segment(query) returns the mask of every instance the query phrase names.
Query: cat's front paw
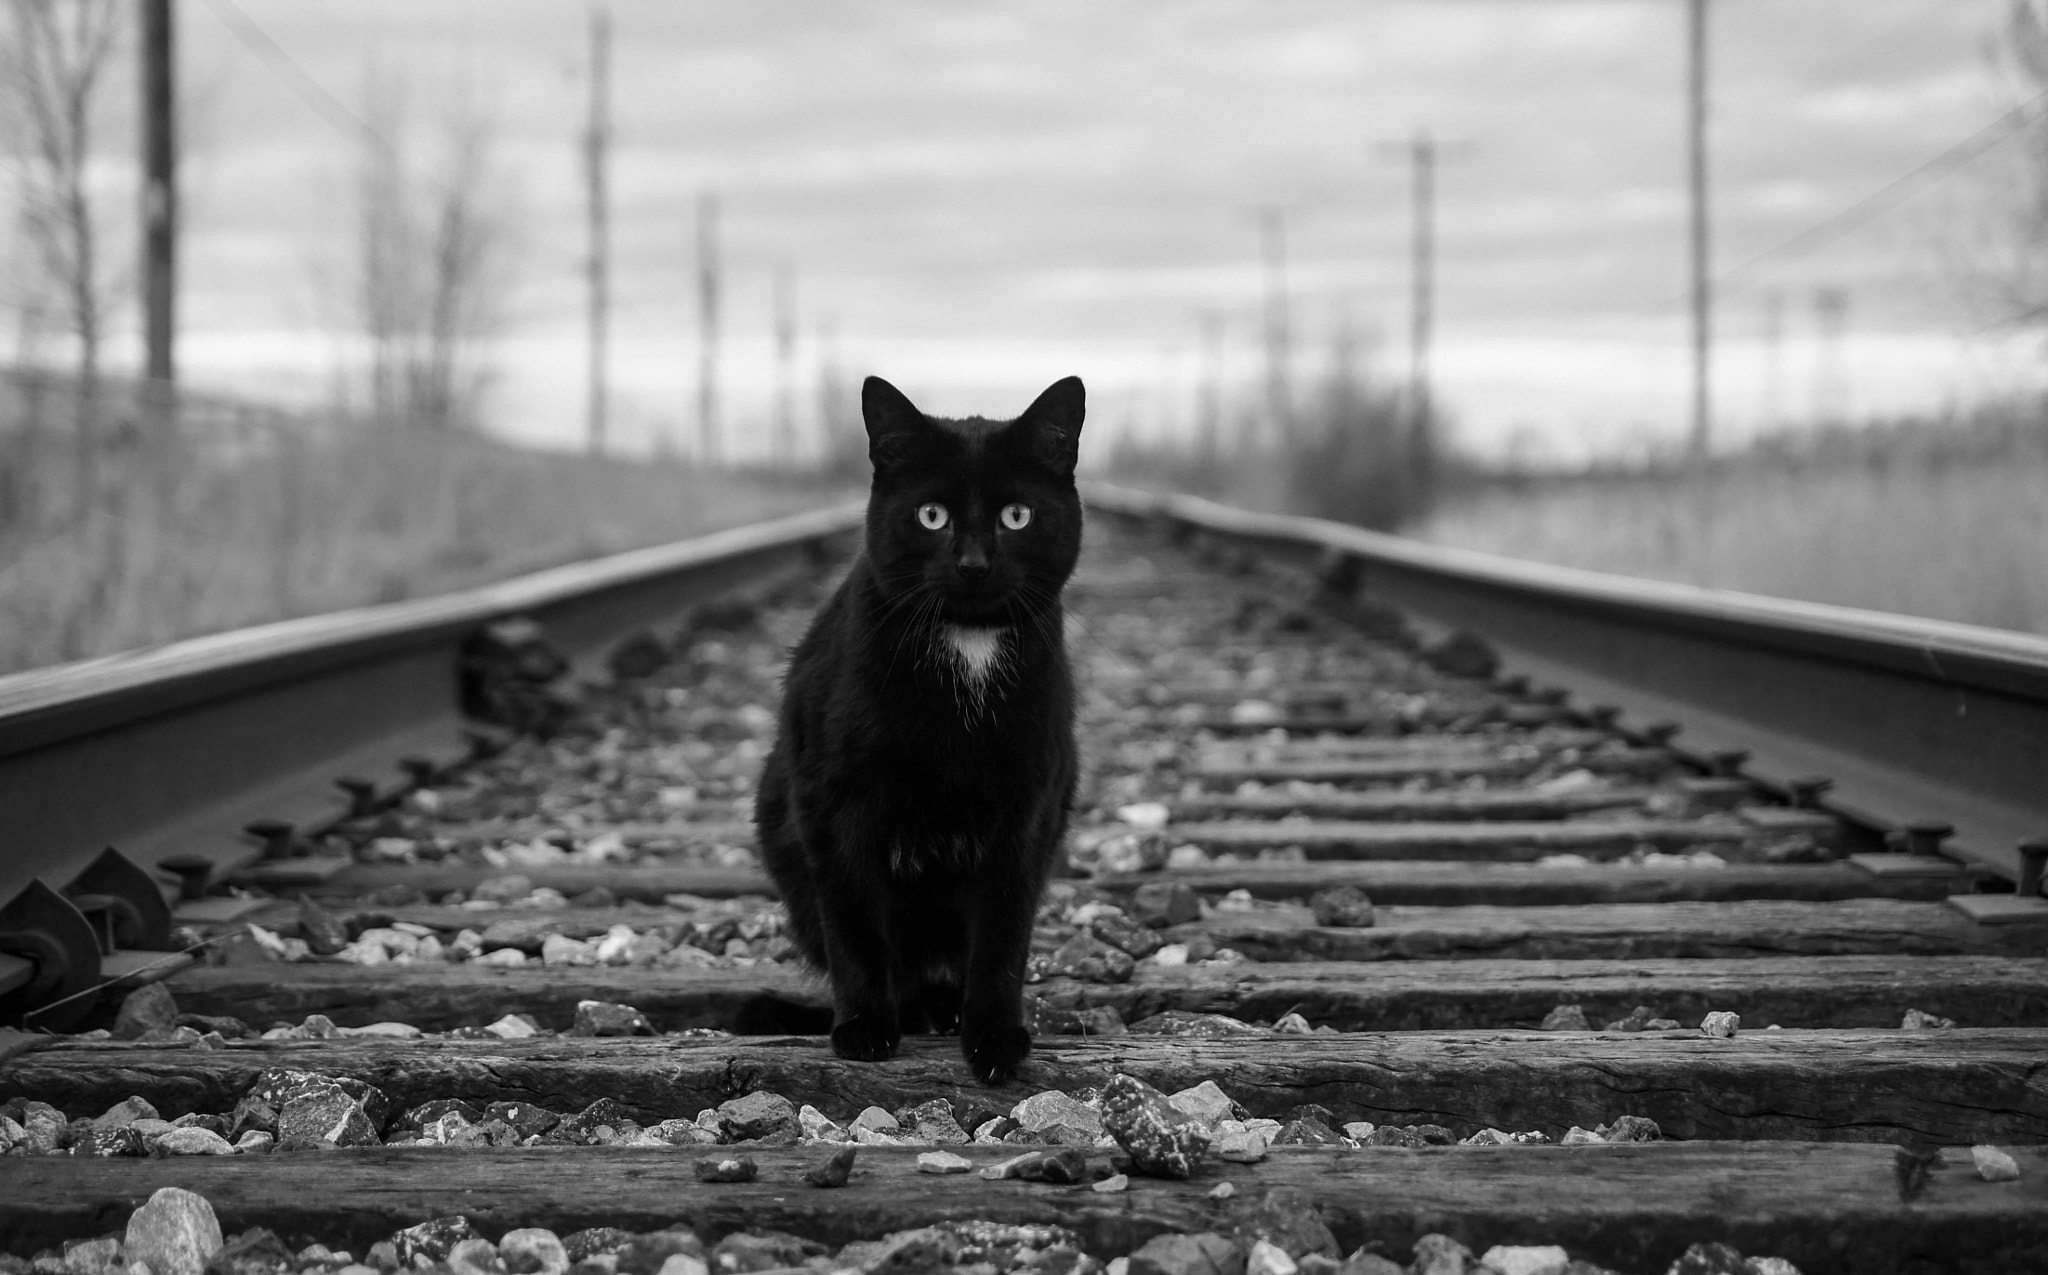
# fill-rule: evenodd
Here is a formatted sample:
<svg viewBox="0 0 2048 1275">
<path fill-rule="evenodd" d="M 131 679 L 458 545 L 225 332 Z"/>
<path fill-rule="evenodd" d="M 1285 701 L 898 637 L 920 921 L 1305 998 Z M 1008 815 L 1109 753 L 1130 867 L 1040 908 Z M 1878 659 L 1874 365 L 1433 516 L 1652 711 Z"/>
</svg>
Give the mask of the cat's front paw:
<svg viewBox="0 0 2048 1275">
<path fill-rule="evenodd" d="M 963 1052 L 973 1074 L 985 1084 L 997 1085 L 1011 1078 L 1030 1050 L 1032 1036 L 1022 1026 L 1007 1026 L 983 1031 L 963 1032 Z"/>
<path fill-rule="evenodd" d="M 830 1034 L 833 1051 L 837 1056 L 851 1060 L 868 1062 L 883 1061 L 897 1054 L 902 1035 L 895 1024 L 883 1018 L 863 1015 L 835 1025 Z"/>
</svg>

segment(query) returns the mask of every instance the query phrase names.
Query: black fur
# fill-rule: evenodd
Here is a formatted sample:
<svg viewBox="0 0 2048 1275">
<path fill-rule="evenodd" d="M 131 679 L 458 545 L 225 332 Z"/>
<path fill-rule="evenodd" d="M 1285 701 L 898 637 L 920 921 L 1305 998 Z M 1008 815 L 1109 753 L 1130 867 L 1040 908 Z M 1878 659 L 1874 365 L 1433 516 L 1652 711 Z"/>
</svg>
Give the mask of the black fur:
<svg viewBox="0 0 2048 1275">
<path fill-rule="evenodd" d="M 876 1061 L 894 1055 L 903 1032 L 957 1030 L 974 1075 L 993 1085 L 1010 1076 L 1030 1048 L 1021 1013 L 1025 968 L 1038 899 L 1063 842 L 1076 776 L 1071 674 L 1064 646 L 1060 594 L 1081 549 L 1082 514 L 1072 475 L 1085 402 L 1081 381 L 1070 377 L 1050 387 L 1014 422 L 928 418 L 884 380 L 869 378 L 861 396 L 874 472 L 863 551 L 792 656 L 777 741 L 765 764 L 754 812 L 764 861 L 784 898 L 797 945 L 830 979 L 834 1004 L 833 1049 L 842 1057 Z M 945 642 L 948 624 L 1002 628 L 1003 656 L 976 693 Z M 1003 527 L 1000 512 L 1015 503 L 1032 511 L 1022 529 Z M 937 531 L 919 522 L 926 504 L 944 505 L 949 521 Z"/>
</svg>

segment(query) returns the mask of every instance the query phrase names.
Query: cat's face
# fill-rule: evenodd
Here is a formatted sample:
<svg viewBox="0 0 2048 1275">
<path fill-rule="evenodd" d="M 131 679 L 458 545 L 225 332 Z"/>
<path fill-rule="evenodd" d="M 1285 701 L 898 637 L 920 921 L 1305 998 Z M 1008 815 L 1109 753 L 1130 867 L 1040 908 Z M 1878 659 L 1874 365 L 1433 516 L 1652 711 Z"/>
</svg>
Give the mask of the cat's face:
<svg viewBox="0 0 2048 1275">
<path fill-rule="evenodd" d="M 960 624 L 1012 624 L 1053 601 L 1073 568 L 1081 543 L 1081 508 L 1072 477 L 1085 405 L 1081 380 L 1070 377 L 1052 385 L 1015 421 L 928 418 L 887 381 L 870 377 L 863 387 L 862 403 L 874 472 L 867 521 L 868 558 L 885 593 L 893 597 L 921 590 L 929 602 L 906 600 L 906 607 L 930 606 L 936 618 Z"/>
</svg>

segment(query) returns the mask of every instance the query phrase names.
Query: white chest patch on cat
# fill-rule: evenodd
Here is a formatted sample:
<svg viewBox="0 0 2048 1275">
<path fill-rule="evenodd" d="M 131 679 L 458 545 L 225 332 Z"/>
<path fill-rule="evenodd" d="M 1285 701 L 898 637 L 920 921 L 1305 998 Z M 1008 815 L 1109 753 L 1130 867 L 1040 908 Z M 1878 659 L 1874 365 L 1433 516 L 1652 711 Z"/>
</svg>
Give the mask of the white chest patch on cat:
<svg viewBox="0 0 2048 1275">
<path fill-rule="evenodd" d="M 984 686 L 1003 654 L 1003 629 L 957 625 L 946 625 L 945 643 L 955 657 L 957 669 L 969 686 L 978 691 Z"/>
</svg>

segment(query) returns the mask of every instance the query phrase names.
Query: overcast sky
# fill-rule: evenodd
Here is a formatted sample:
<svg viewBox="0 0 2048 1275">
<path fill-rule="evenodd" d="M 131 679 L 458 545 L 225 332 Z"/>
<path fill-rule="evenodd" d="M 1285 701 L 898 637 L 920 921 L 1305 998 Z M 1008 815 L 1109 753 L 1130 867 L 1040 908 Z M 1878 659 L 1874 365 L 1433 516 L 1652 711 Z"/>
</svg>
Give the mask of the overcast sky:
<svg viewBox="0 0 2048 1275">
<path fill-rule="evenodd" d="M 1406 320 L 1407 170 L 1379 146 L 1423 126 L 1460 145 L 1441 170 L 1439 396 L 1467 444 L 1497 448 L 1520 436 L 1564 454 L 1676 433 L 1684 427 L 1682 0 L 733 0 L 615 0 L 616 398 L 630 438 L 692 428 L 695 378 L 692 219 L 697 192 L 715 189 L 725 202 L 730 410 L 744 431 L 767 411 L 771 279 L 780 262 L 797 276 L 807 383 L 829 326 L 848 372 L 886 374 L 932 411 L 1012 414 L 1057 376 L 1084 375 L 1098 431 L 1167 428 L 1184 416 L 1197 380 L 1197 314 L 1227 314 L 1227 374 L 1249 401 L 1257 366 L 1258 206 L 1287 208 L 1289 276 L 1305 376 L 1323 365 L 1326 335 L 1344 321 L 1379 335 L 1386 370 L 1399 370 Z M 1717 261 L 1729 268 L 1864 197 L 1976 131 L 2017 100 L 1988 57 L 2003 0 L 1715 0 L 1711 25 Z M 358 111 L 369 66 L 401 71 L 422 136 L 465 94 L 496 119 L 518 270 L 492 417 L 507 434 L 567 444 L 582 432 L 581 190 L 575 148 L 586 92 L 587 6 L 567 0 L 232 0 L 321 90 Z M 354 141 L 314 93 L 253 51 L 221 19 L 230 0 L 181 0 L 179 32 L 191 120 L 185 357 L 191 380 L 308 400 L 325 392 L 336 360 L 338 299 Z M 1724 298 L 1723 428 L 1739 435 L 1770 414 L 1758 336 L 1768 295 L 1782 292 L 1787 334 L 1776 413 L 1798 420 L 1826 393 L 1814 338 L 1814 290 L 1846 288 L 1851 411 L 1908 411 L 2008 386 L 2026 361 L 1958 299 L 1947 249 L 1993 156 L 1821 250 L 1742 274 Z"/>
</svg>

